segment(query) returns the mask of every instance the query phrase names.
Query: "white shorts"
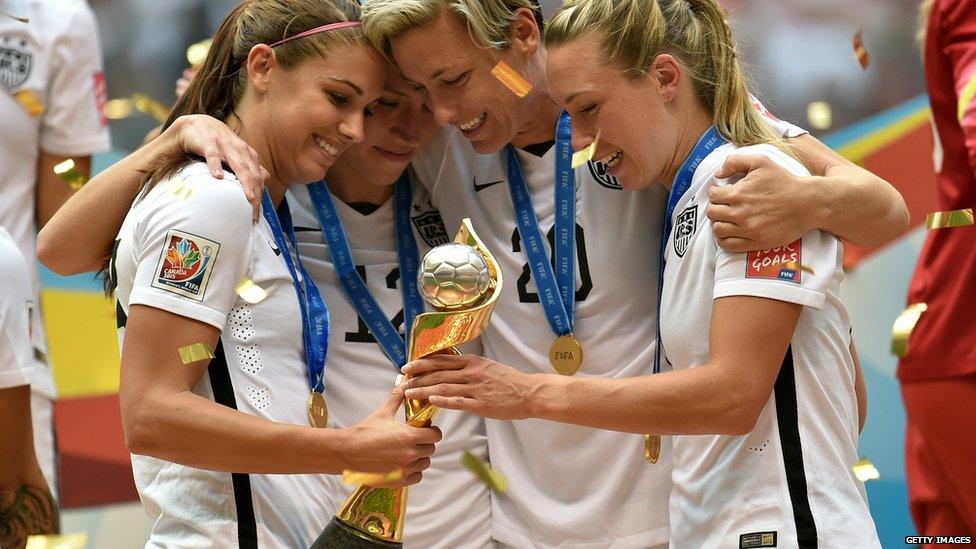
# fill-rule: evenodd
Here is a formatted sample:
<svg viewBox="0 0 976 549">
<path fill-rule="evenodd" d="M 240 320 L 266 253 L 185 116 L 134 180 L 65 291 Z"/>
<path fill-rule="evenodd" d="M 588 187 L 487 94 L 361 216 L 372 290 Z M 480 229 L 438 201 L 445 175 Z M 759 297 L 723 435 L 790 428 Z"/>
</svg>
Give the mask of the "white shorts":
<svg viewBox="0 0 976 549">
<path fill-rule="evenodd" d="M 32 425 L 36 457 L 54 498 L 58 501 L 58 456 L 55 444 L 53 417 L 53 400 L 32 391 L 31 396 L 31 405 Z"/>
</svg>

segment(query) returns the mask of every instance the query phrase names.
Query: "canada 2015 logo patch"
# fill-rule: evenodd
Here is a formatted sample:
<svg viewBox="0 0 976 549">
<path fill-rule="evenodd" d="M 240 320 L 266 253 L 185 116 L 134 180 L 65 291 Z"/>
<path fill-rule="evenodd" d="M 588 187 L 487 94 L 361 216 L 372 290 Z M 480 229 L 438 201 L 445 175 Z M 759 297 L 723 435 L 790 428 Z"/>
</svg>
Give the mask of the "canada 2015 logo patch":
<svg viewBox="0 0 976 549">
<path fill-rule="evenodd" d="M 202 301 L 207 287 L 220 246 L 219 243 L 191 234 L 171 229 L 166 236 L 165 243 L 156 272 L 152 287 L 165 290 L 198 301 Z"/>
<path fill-rule="evenodd" d="M 746 278 L 773 279 L 800 284 L 801 277 L 802 240 L 797 240 L 791 244 L 769 250 L 748 252 L 747 257 Z"/>
</svg>

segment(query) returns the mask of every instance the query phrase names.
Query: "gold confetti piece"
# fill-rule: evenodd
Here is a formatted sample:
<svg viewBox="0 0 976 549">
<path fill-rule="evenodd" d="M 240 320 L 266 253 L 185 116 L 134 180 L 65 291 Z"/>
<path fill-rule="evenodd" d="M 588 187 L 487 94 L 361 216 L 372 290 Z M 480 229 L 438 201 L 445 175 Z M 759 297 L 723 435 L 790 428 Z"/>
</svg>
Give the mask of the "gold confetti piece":
<svg viewBox="0 0 976 549">
<path fill-rule="evenodd" d="M 87 533 L 77 533 L 66 535 L 47 535 L 43 536 L 39 535 L 29 536 L 26 545 L 26 549 L 86 549 L 88 538 Z"/>
<path fill-rule="evenodd" d="M 866 458 L 861 458 L 852 468 L 856 478 L 862 482 L 866 482 L 870 480 L 877 480 L 881 478 L 880 473 L 870 460 Z"/>
<path fill-rule="evenodd" d="M 469 451 L 465 451 L 461 461 L 463 466 L 475 475 L 488 486 L 491 491 L 500 494 L 504 494 L 507 490 L 507 481 L 503 475 L 491 468 L 489 464 L 483 461 Z"/>
<path fill-rule="evenodd" d="M 571 165 L 574 170 L 585 164 L 593 160 L 599 145 L 600 133 L 598 130 L 597 135 L 591 144 L 585 148 L 573 154 Z"/>
<path fill-rule="evenodd" d="M 816 129 L 823 130 L 829 129 L 832 125 L 832 108 L 828 103 L 821 101 L 818 101 L 808 104 L 808 119 L 811 126 Z"/>
<path fill-rule="evenodd" d="M 88 180 L 77 168 L 73 159 L 68 159 L 54 166 L 53 170 L 61 179 L 67 183 L 72 190 L 77 190 L 86 184 Z"/>
<path fill-rule="evenodd" d="M 959 210 L 932 213 L 927 216 L 926 225 L 929 230 L 941 229 L 968 226 L 974 224 L 974 213 L 972 208 Z"/>
<path fill-rule="evenodd" d="M 869 66 L 871 61 L 870 55 L 867 51 L 863 41 L 862 35 L 863 31 L 859 31 L 854 37 L 853 42 L 855 55 L 862 68 L 866 70 Z"/>
<path fill-rule="evenodd" d="M 131 116 L 134 110 L 134 107 L 131 100 L 126 98 L 122 98 L 120 99 L 113 99 L 106 102 L 103 110 L 106 118 L 113 120 L 118 120 L 125 119 Z"/>
<path fill-rule="evenodd" d="M 927 309 L 927 304 L 923 303 L 911 305 L 905 309 L 895 321 L 892 330 L 892 353 L 900 357 L 904 357 L 907 353 L 908 349 L 908 341 L 915 327 L 921 316 Z"/>
<path fill-rule="evenodd" d="M 188 200 L 193 194 L 193 189 L 191 185 L 185 181 L 180 180 L 178 181 L 173 181 L 168 185 L 168 190 L 178 198 L 183 201 Z"/>
<path fill-rule="evenodd" d="M 245 301 L 250 304 L 257 304 L 265 300 L 268 296 L 268 292 L 263 288 L 250 279 L 244 279 L 236 286 L 236 293 Z"/>
<path fill-rule="evenodd" d="M 13 95 L 15 98 L 30 116 L 35 118 L 41 115 L 45 112 L 45 107 L 42 101 L 33 92 L 26 90 L 22 90 Z"/>
<path fill-rule="evenodd" d="M 151 117 L 161 124 L 165 122 L 169 115 L 170 108 L 159 101 L 143 93 L 136 93 L 131 96 L 132 104 L 136 110 Z"/>
<path fill-rule="evenodd" d="M 400 480 L 403 478 L 403 470 L 397 470 L 385 473 L 373 473 L 357 472 L 346 469 L 343 473 L 343 483 L 347 485 L 357 486 L 362 485 L 381 485 Z"/>
<path fill-rule="evenodd" d="M 196 343 L 191 345 L 180 348 L 179 353 L 183 364 L 190 364 L 204 360 L 216 358 L 212 349 L 207 343 Z"/>
<path fill-rule="evenodd" d="M 195 68 L 198 67 L 204 63 L 211 47 L 212 42 L 212 38 L 209 38 L 202 41 L 195 43 L 188 47 L 186 54 L 187 59 L 190 65 Z"/>
<path fill-rule="evenodd" d="M 524 98 L 532 90 L 533 86 L 520 74 L 504 61 L 499 61 L 497 65 L 492 69 L 491 74 L 500 81 L 511 91 L 520 98 Z"/>
<path fill-rule="evenodd" d="M 0 15 L 14 20 L 25 24 L 29 24 L 29 19 L 25 17 L 16 16 L 9 14 L 1 12 L 0 11 Z"/>
<path fill-rule="evenodd" d="M 958 119 L 960 123 L 964 120 L 966 112 L 976 98 L 976 74 L 974 74 L 964 88 L 959 97 L 958 112 Z"/>
</svg>

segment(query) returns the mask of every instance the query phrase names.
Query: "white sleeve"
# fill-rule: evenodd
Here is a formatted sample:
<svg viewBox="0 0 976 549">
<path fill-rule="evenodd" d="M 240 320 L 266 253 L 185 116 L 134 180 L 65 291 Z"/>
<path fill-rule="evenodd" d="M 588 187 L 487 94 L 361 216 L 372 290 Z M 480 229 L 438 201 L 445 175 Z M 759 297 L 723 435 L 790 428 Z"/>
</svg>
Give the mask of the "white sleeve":
<svg viewBox="0 0 976 549">
<path fill-rule="evenodd" d="M 40 143 L 42 150 L 54 154 L 65 156 L 85 156 L 110 149 L 110 141 L 107 121 L 102 114 L 106 95 L 98 33 L 93 13 L 87 3 L 82 1 L 66 3 L 63 30 L 53 38 L 51 50 L 51 72 L 48 91 L 49 103 L 43 116 Z"/>
<path fill-rule="evenodd" d="M 30 298 L 29 275 L 25 261 L 11 239 L 0 228 L 0 250 L 4 254 L 0 258 L 0 278 L 3 282 L 0 286 L 0 388 L 7 388 L 29 385 L 34 365 L 30 340 L 28 302 Z"/>
<path fill-rule="evenodd" d="M 161 183 L 162 188 L 152 190 L 144 200 L 152 201 L 141 208 L 143 215 L 135 229 L 133 246 L 136 269 L 129 305 L 145 305 L 206 323 L 223 330 L 228 314 L 237 300 L 235 289 L 238 283 L 246 277 L 251 265 L 252 239 L 258 231 L 251 221 L 252 209 L 239 186 L 218 181 L 205 181 L 209 176 L 184 179 L 177 177 Z M 192 190 L 191 196 L 184 200 L 174 194 L 181 184 Z"/>
<path fill-rule="evenodd" d="M 740 253 L 729 252 L 716 245 L 714 299 L 732 296 L 753 296 L 794 303 L 819 309 L 823 307 L 828 289 L 838 283 L 843 261 L 843 250 L 838 240 L 833 236 L 817 229 L 804 235 L 801 239 L 786 246 L 769 250 Z M 809 175 L 798 162 L 771 146 L 762 145 L 742 148 L 737 151 L 767 156 L 796 175 Z M 708 231 L 709 238 L 714 238 L 712 231 Z"/>
</svg>

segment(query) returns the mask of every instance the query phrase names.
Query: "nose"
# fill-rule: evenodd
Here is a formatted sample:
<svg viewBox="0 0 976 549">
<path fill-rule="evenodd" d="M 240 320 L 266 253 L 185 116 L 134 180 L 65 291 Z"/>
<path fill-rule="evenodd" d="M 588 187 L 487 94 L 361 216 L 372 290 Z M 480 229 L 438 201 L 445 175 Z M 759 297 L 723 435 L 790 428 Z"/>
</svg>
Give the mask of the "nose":
<svg viewBox="0 0 976 549">
<path fill-rule="evenodd" d="M 441 93 L 430 92 L 427 99 L 427 103 L 434 115 L 436 122 L 440 125 L 446 125 L 450 124 L 457 114 L 458 110 L 455 104 L 447 100 Z"/>
<path fill-rule="evenodd" d="M 350 143 L 359 143 L 363 141 L 364 137 L 364 130 L 365 116 L 362 110 L 352 112 L 339 124 L 339 132 L 343 139 Z"/>
</svg>

